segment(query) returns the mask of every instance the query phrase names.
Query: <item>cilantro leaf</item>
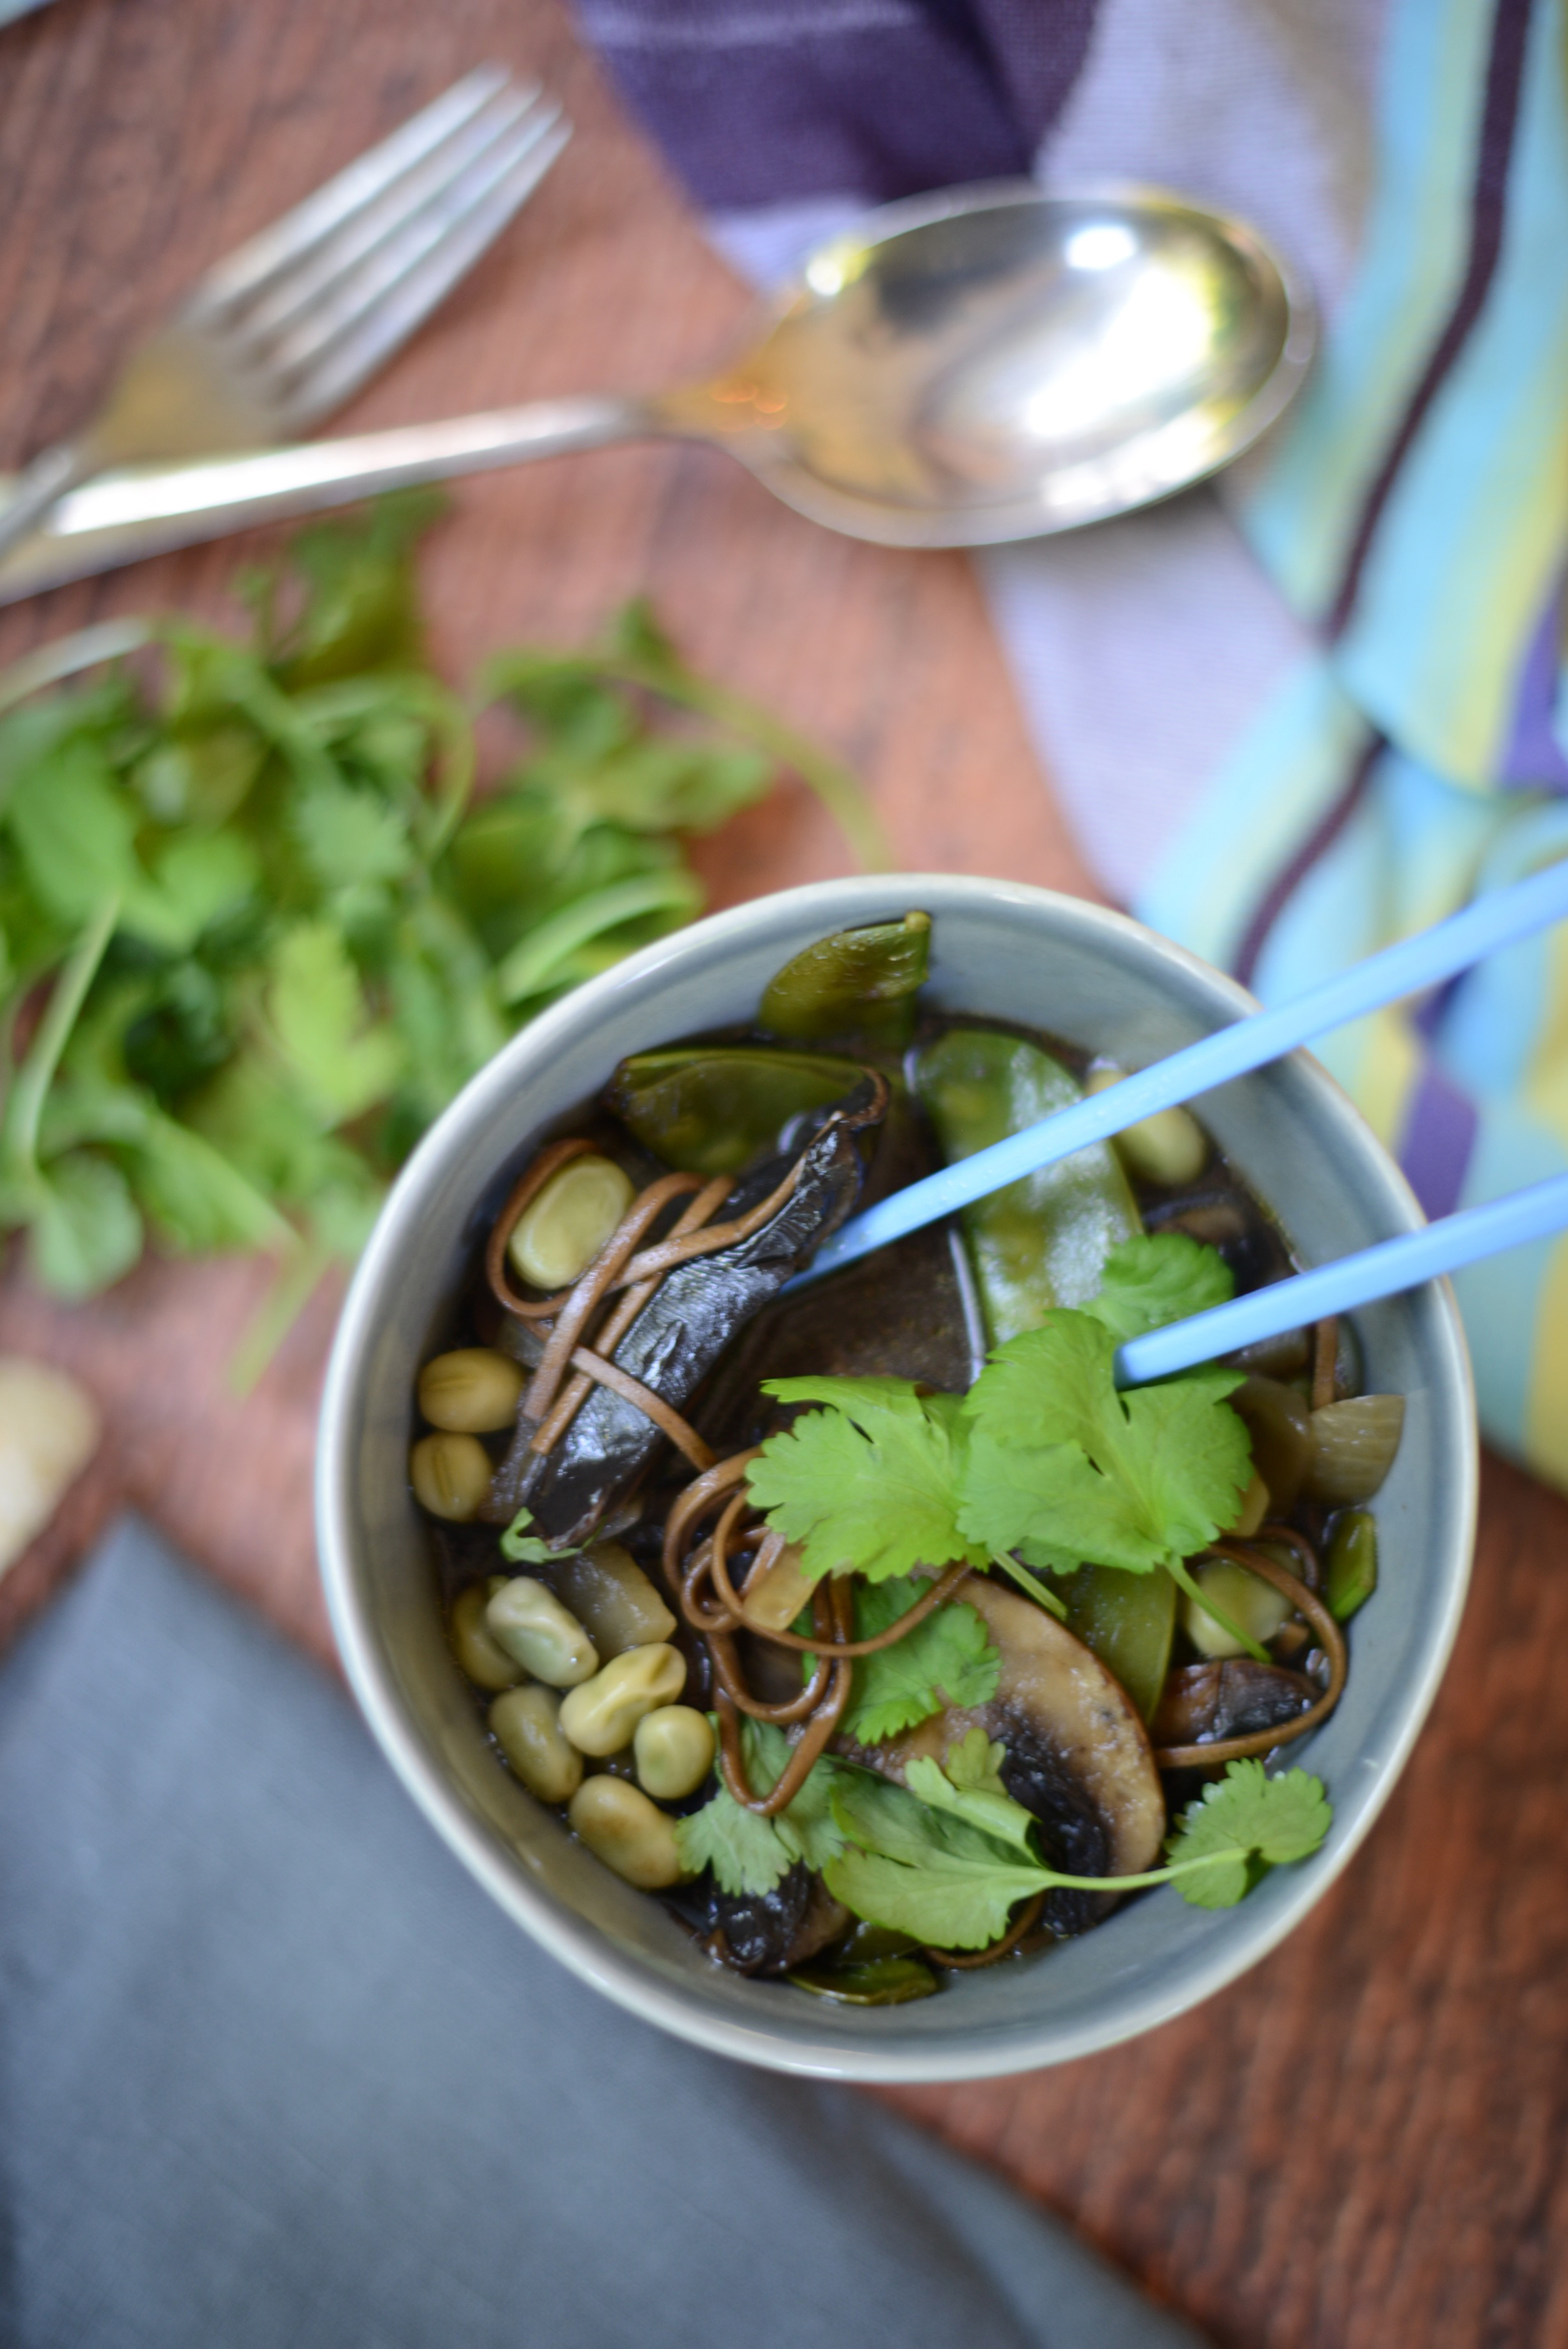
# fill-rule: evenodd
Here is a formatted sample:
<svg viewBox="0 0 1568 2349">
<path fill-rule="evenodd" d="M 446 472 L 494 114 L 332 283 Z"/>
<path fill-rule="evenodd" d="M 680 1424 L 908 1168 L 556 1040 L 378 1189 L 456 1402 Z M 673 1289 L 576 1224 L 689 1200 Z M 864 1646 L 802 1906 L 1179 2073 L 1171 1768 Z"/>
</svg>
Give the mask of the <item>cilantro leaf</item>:
<svg viewBox="0 0 1568 2349">
<path fill-rule="evenodd" d="M 541 1539 L 529 1534 L 527 1529 L 534 1521 L 532 1512 L 524 1505 L 518 1511 L 499 1539 L 499 1547 L 504 1557 L 514 1564 L 535 1564 L 561 1560 L 577 1553 L 570 1549 L 554 1548 Z"/>
<path fill-rule="evenodd" d="M 1102 1322 L 1119 1343 L 1228 1301 L 1234 1294 L 1234 1277 L 1219 1251 L 1181 1232 L 1133 1236 L 1112 1249 L 1105 1262 L 1100 1292 L 1081 1308 Z"/>
<path fill-rule="evenodd" d="M 851 1701 L 842 1725 L 844 1734 L 865 1744 L 878 1743 L 939 1712 L 946 1705 L 968 1707 L 988 1703 L 996 1693 L 1002 1659 L 977 1609 L 958 1599 L 939 1607 L 902 1640 L 856 1661 Z M 877 1637 L 916 1604 L 928 1587 L 907 1578 L 897 1578 L 856 1592 L 856 1638 Z"/>
<path fill-rule="evenodd" d="M 1230 1520 L 1251 1471 L 1247 1428 L 1223 1402 L 1241 1375 L 1211 1366 L 1170 1383 L 1120 1395 L 1113 1385 L 1115 1335 L 1088 1313 L 1058 1309 L 995 1351 L 963 1405 L 973 1431 L 965 1459 L 959 1523 L 963 1534 L 992 1552 L 1020 1548 L 1031 1565 L 1067 1569 L 1089 1562 L 1140 1572 L 1201 1547 Z"/>
<path fill-rule="evenodd" d="M 833 1789 L 844 1768 L 825 1755 L 813 1765 L 803 1786 L 781 1815 L 767 1819 L 737 1803 L 722 1781 L 703 1809 L 673 1821 L 677 1847 L 684 1870 L 694 1875 L 710 1866 L 721 1888 L 732 1895 L 760 1896 L 773 1889 L 798 1861 L 819 1871 L 843 1849 L 843 1837 L 832 1814 Z M 746 1718 L 741 1725 L 748 1780 L 759 1794 L 770 1792 L 790 1758 L 791 1746 L 781 1728 Z"/>
<path fill-rule="evenodd" d="M 1179 1891 L 1193 1905 L 1215 1908 L 1234 1905 L 1247 1892 L 1257 1863 L 1267 1867 L 1298 1861 L 1318 1850 L 1333 1820 L 1321 1781 L 1297 1768 L 1271 1779 L 1258 1760 L 1231 1762 L 1224 1779 L 1205 1787 L 1200 1798 L 1189 1805 L 1167 1849 L 1173 1866 L 1213 1858 L 1214 1864 L 1174 1878 Z"/>
<path fill-rule="evenodd" d="M 980 1949 L 1004 1933 L 1011 1908 L 1050 1881 L 1050 1872 L 1019 1860 L 961 1817 L 928 1806 L 913 1794 L 862 1771 L 846 1772 L 833 1795 L 833 1810 L 847 1848 L 823 1870 L 828 1888 L 858 1916 L 942 1948 Z"/>
<path fill-rule="evenodd" d="M 813 1576 L 858 1570 L 874 1583 L 906 1574 L 917 1565 L 941 1566 L 963 1557 L 984 1561 L 958 1532 L 954 1448 L 948 1427 L 924 1406 L 910 1382 L 889 1379 L 764 1381 L 764 1391 L 784 1400 L 822 1399 L 835 1407 L 805 1415 L 791 1429 L 769 1439 L 749 1473 L 750 1493 L 775 1529 L 801 1547 L 805 1568 Z"/>
<path fill-rule="evenodd" d="M 1000 1765 L 992 1763 L 991 1752 L 1001 1755 L 1004 1749 L 991 1746 L 983 1731 L 976 1729 L 948 1755 L 946 1771 L 929 1756 L 915 1756 L 906 1766 L 906 1780 L 910 1791 L 930 1807 L 946 1811 L 1034 1862 L 1039 1856 L 1033 1841 L 1034 1814 L 1007 1794 L 1000 1780 Z M 982 1759 L 971 1750 L 977 1741 Z"/>
</svg>

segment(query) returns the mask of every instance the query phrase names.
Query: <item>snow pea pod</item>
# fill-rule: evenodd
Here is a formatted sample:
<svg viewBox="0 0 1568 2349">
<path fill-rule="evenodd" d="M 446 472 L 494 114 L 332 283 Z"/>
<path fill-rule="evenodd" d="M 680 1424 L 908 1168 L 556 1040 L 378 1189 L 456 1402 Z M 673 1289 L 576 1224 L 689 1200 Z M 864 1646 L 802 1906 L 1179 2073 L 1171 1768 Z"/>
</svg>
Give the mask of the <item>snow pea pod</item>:
<svg viewBox="0 0 1568 2349">
<path fill-rule="evenodd" d="M 1039 1324 L 1052 1306 L 1080 1304 L 1098 1293 L 1108 1251 L 1142 1227 L 1122 1165 L 1110 1146 L 1101 1144 L 963 1209 L 961 1222 L 989 1339 L 993 1346 Z M 1083 1098 L 1081 1085 L 1057 1060 L 1023 1039 L 992 1030 L 953 1028 L 918 1056 L 913 1084 L 949 1161 L 969 1154 Z M 1168 1665 L 1175 1620 L 1176 1585 L 1162 1568 L 1144 1574 L 1087 1565 L 1061 1585 L 1069 1627 L 1119 1681 L 1146 1722 L 1156 1706 Z"/>
<path fill-rule="evenodd" d="M 842 931 L 813 943 L 782 967 L 763 994 L 759 1022 L 763 1029 L 796 1042 L 852 1036 L 864 1043 L 904 1045 L 912 1031 L 916 993 L 928 974 L 931 917 L 911 910 L 899 922 L 879 923 Z"/>
<path fill-rule="evenodd" d="M 959 1217 L 972 1260 L 989 1339 L 994 1346 L 1038 1325 L 1053 1306 L 1080 1304 L 1098 1293 L 1109 1249 L 1143 1229 L 1131 1191 L 1111 1146 L 1102 1143 L 964 1207 Z M 1006 1033 L 956 1026 L 917 1056 L 913 1085 L 948 1161 L 960 1159 L 1082 1099 L 1082 1086 L 1059 1062 L 1034 1045 Z"/>
<path fill-rule="evenodd" d="M 736 1174 L 778 1150 L 781 1136 L 796 1119 L 840 1101 L 858 1082 L 862 1072 L 856 1062 L 826 1055 L 784 1052 L 759 1047 L 687 1047 L 642 1052 L 621 1061 L 606 1094 L 607 1103 L 639 1142 L 669 1167 L 702 1175 Z"/>
</svg>

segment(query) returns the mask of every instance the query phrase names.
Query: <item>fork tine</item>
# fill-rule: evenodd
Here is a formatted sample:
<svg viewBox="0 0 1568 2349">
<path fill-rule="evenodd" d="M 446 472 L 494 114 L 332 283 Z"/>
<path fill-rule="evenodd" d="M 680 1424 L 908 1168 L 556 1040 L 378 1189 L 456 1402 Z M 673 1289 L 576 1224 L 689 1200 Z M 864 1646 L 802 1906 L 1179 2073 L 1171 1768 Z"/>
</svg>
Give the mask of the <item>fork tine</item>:
<svg viewBox="0 0 1568 2349">
<path fill-rule="evenodd" d="M 400 249 L 400 268 L 386 272 L 372 299 L 357 300 L 337 312 L 327 332 L 325 319 L 293 353 L 298 378 L 283 400 L 288 430 L 303 431 L 346 399 L 398 349 L 469 269 L 550 170 L 571 136 L 571 124 L 563 119 L 555 121 L 519 150 L 510 150 L 501 165 L 487 171 L 461 211 L 454 210 L 416 253 Z"/>
<path fill-rule="evenodd" d="M 291 326 L 388 240 L 434 207 L 512 132 L 540 116 L 540 129 L 546 128 L 560 110 L 542 105 L 541 92 L 505 90 L 413 171 L 404 174 L 383 197 L 365 207 L 336 231 L 316 245 L 300 262 L 282 270 L 261 298 L 246 305 L 222 329 L 257 350 Z"/>
<path fill-rule="evenodd" d="M 366 206 L 379 201 L 399 180 L 480 112 L 505 88 L 511 78 L 507 69 L 492 65 L 479 67 L 281 218 L 220 262 L 195 287 L 185 315 L 203 318 L 260 293 L 280 271 L 296 264 Z"/>
</svg>

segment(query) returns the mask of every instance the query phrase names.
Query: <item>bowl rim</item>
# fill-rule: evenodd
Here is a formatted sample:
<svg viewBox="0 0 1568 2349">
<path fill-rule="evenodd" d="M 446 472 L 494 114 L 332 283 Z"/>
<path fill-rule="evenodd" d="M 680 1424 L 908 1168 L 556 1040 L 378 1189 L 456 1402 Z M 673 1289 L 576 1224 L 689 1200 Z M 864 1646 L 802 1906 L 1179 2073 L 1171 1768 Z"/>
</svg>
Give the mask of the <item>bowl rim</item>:
<svg viewBox="0 0 1568 2349">
<path fill-rule="evenodd" d="M 382 1286 L 430 1188 L 539 1062 L 645 982 L 714 954 L 776 913 L 780 923 L 808 910 L 826 931 L 922 904 L 934 914 L 1006 905 L 1044 912 L 1086 947 L 1115 937 L 1183 969 L 1242 1015 L 1259 1006 L 1240 983 L 1131 917 L 1090 901 L 1021 883 L 956 875 L 902 872 L 813 883 L 749 900 L 653 944 L 577 989 L 530 1022 L 468 1082 L 423 1138 L 395 1182 L 350 1284 L 334 1339 L 319 1408 L 316 1478 L 316 1518 L 321 1580 L 330 1622 L 349 1686 L 387 1760 L 442 1839 L 515 1923 L 549 1953 L 622 2008 L 699 2047 L 785 2073 L 888 2085 L 1000 2077 L 1069 2061 L 1131 2040 L 1203 2002 L 1265 1958 L 1324 1897 L 1364 1841 L 1396 1786 L 1445 1676 L 1468 1591 L 1478 1501 L 1479 1444 L 1471 1364 L 1456 1301 L 1447 1279 L 1423 1285 L 1438 1302 L 1442 1357 L 1433 1370 L 1448 1382 L 1467 1427 L 1439 1621 L 1419 1673 L 1403 1691 L 1397 1731 L 1379 1754 L 1377 1780 L 1343 1837 L 1295 1882 L 1272 1915 L 1238 1933 L 1209 1962 L 1200 1987 L 1150 1988 L 1113 2018 L 1014 2028 L 966 2048 L 960 2031 L 910 2048 L 756 2027 L 708 2006 L 694 1986 L 671 1986 L 508 1865 L 495 1837 L 466 1806 L 411 1715 L 380 1653 L 353 1576 L 356 1515 L 351 1448 L 356 1394 Z M 1427 1220 L 1405 1178 L 1341 1087 L 1313 1056 L 1300 1050 L 1287 1057 L 1306 1072 L 1325 1108 L 1378 1154 L 1389 1195 L 1409 1229 Z"/>
</svg>

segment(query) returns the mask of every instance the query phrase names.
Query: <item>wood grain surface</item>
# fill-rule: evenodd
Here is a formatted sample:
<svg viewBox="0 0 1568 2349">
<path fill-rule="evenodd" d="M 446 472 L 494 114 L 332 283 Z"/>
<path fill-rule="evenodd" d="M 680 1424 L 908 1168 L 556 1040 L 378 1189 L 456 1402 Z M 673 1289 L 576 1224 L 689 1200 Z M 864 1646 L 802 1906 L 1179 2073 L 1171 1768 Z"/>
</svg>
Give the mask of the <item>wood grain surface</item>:
<svg viewBox="0 0 1568 2349">
<path fill-rule="evenodd" d="M 1568 1503 L 1489 1463 L 1475 1591 L 1454 1667 L 1409 1771 L 1367 1849 L 1292 1941 L 1221 1999 L 1125 2049 L 1055 2072 L 904 2095 L 895 2101 L 1009 2174 L 1233 2349 L 1549 2349 L 1568 2335 L 1568 1710 L 1551 1697 L 1568 1634 Z M 577 388 L 653 385 L 706 366 L 743 329 L 749 304 L 547 0 L 467 0 L 444 11 L 385 0 L 63 0 L 0 34 L 0 465 L 79 423 L 112 355 L 205 266 L 485 56 L 534 72 L 565 100 L 579 134 L 543 190 L 435 322 L 343 419 L 365 427 Z M 959 556 L 906 556 L 840 542 L 787 514 L 721 456 L 656 446 L 561 461 L 461 486 L 424 567 L 441 661 L 457 675 L 504 641 L 579 639 L 626 595 L 646 589 L 698 663 L 778 708 L 859 767 L 909 868 L 989 872 L 1093 893 L 1035 763 L 970 568 Z M 148 1264 L 97 1303 L 67 1313 L 35 1296 L 13 1262 L 0 1279 L 0 1350 L 33 1351 L 78 1370 L 104 1402 L 109 1441 L 55 1525 L 0 1588 L 0 1638 L 39 1607 L 111 1511 L 129 1500 L 307 1646 L 328 1653 L 308 1518 L 313 1414 L 336 1297 L 320 1296 L 250 1398 L 234 1398 L 222 1367 L 267 1277 L 256 1263 Z M 270 543 L 264 536 L 155 563 L 0 613 L 0 661 L 99 615 L 178 606 L 222 617 L 234 569 Z M 807 795 L 789 789 L 702 851 L 714 904 L 846 868 L 842 846 Z"/>
</svg>

